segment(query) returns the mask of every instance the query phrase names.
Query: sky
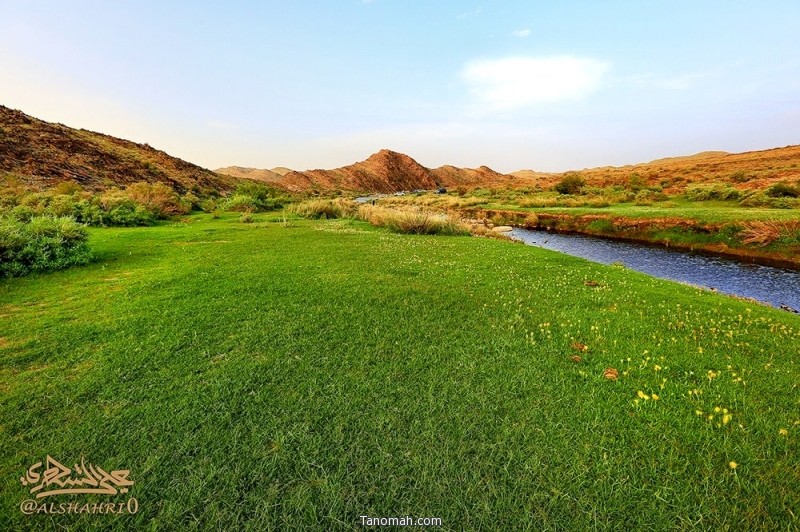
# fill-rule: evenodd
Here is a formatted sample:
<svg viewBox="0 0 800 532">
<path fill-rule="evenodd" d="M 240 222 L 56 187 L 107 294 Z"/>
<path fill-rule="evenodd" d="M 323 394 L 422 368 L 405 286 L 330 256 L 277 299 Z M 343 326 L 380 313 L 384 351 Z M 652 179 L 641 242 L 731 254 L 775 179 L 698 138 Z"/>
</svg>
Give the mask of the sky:
<svg viewBox="0 0 800 532">
<path fill-rule="evenodd" d="M 354 163 L 384 148 L 406 153 L 424 165 L 488 166 L 504 172 L 526 169 L 557 171 L 634 163 L 710 150 L 737 152 L 800 144 L 800 4 L 797 0 L 499 1 L 394 0 L 172 1 L 0 0 L 0 103 L 43 119 L 143 142 L 210 169 L 232 165 L 265 168 L 284 166 L 295 169 L 332 168 Z"/>
</svg>

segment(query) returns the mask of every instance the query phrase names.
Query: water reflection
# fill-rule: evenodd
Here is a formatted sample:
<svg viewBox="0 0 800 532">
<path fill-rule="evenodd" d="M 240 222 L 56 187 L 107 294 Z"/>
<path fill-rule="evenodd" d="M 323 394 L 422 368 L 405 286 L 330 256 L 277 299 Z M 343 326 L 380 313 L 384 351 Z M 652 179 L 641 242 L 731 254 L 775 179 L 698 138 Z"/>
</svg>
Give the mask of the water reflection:
<svg viewBox="0 0 800 532">
<path fill-rule="evenodd" d="M 566 235 L 541 231 L 514 229 L 509 235 L 529 244 L 566 253 L 604 264 L 619 262 L 630 268 L 656 277 L 689 283 L 717 290 L 726 293 L 756 299 L 777 307 L 787 307 L 800 310 L 800 272 L 767 266 L 738 262 L 734 260 L 694 253 L 647 246 L 582 235 Z"/>
</svg>

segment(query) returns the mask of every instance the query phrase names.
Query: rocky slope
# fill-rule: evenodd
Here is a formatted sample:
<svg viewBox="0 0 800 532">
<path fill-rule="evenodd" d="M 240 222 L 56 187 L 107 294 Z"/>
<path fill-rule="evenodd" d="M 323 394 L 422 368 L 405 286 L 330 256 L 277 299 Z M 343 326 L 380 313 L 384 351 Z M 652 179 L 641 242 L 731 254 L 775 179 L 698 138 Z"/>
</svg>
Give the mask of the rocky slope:
<svg viewBox="0 0 800 532">
<path fill-rule="evenodd" d="M 161 182 L 180 192 L 189 190 L 204 191 L 222 191 L 234 188 L 239 179 L 219 175 L 144 144 L 140 144 L 103 134 L 43 121 L 0 105 L 0 176 L 11 174 L 33 188 L 44 189 L 66 180 L 72 180 L 91 190 L 100 190 L 114 186 L 124 186 L 138 181 Z"/>
<path fill-rule="evenodd" d="M 384 149 L 373 155 L 364 161 L 333 170 L 313 170 L 301 172 L 296 171 L 287 173 L 275 184 L 291 191 L 332 190 L 387 193 L 420 189 L 428 190 L 440 187 L 456 187 L 499 186 L 519 181 L 515 177 L 498 173 L 484 166 L 477 169 L 464 169 L 448 166 L 429 170 L 407 155 Z"/>
</svg>

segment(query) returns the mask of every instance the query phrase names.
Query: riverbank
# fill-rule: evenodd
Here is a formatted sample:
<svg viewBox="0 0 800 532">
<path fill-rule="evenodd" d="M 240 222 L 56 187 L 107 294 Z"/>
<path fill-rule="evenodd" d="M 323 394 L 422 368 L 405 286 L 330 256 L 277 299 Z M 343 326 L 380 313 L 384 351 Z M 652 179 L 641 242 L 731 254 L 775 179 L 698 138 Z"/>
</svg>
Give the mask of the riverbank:
<svg viewBox="0 0 800 532">
<path fill-rule="evenodd" d="M 799 313 L 800 303 L 800 280 L 800 271 L 761 265 L 747 264 L 737 260 L 711 256 L 707 254 L 682 251 L 658 246 L 643 245 L 580 234 L 564 234 L 539 230 L 521 229 L 517 228 L 510 232 L 510 236 L 518 241 L 608 265 L 620 265 L 656 277 L 685 283 L 737 297 L 770 305 L 790 312 Z"/>
<path fill-rule="evenodd" d="M 792 220 L 780 221 L 751 220 L 739 221 L 711 222 L 698 219 L 663 216 L 631 217 L 610 214 L 550 212 L 516 209 L 490 209 L 479 207 L 469 207 L 458 210 L 463 216 L 497 225 L 509 225 L 520 228 L 545 230 L 568 234 L 582 234 L 629 242 L 701 252 L 758 264 L 800 270 L 800 222 Z"/>
<path fill-rule="evenodd" d="M 8 443 L 0 451 L 0 514 L 8 529 L 99 528 L 113 518 L 119 527 L 270 529 L 293 527 L 332 529 L 356 527 L 360 516 L 440 516 L 445 529 L 593 528 L 666 529 L 685 523 L 703 523 L 707 528 L 787 529 L 799 523 L 793 504 L 800 494 L 800 424 L 796 402 L 800 317 L 694 288 L 532 247 L 479 238 L 395 234 L 356 220 L 305 220 L 281 214 L 256 214 L 245 224 L 236 214 L 195 215 L 153 227 L 90 229 L 90 244 L 99 260 L 87 266 L 0 282 L 1 415 Z M 137 498 L 136 515 L 22 515 L 18 505 L 31 494 L 18 478 L 48 454 L 65 465 L 80 461 L 129 471 L 134 484 L 125 496 L 86 496 L 93 503 Z M 49 497 L 55 502 L 85 500 L 81 495 Z"/>
</svg>

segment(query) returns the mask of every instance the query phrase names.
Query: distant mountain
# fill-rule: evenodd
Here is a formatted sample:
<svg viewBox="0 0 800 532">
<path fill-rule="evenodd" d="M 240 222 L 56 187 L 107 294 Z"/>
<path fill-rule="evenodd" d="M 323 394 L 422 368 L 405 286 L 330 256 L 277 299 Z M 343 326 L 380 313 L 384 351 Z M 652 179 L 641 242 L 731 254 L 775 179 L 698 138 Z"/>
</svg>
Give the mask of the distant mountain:
<svg viewBox="0 0 800 532">
<path fill-rule="evenodd" d="M 30 186 L 43 189 L 67 180 L 73 180 L 88 189 L 100 190 L 113 186 L 121 186 L 140 181 L 161 182 L 180 192 L 189 190 L 222 191 L 234 188 L 239 179 L 222 176 L 153 148 L 146 144 L 141 144 L 103 134 L 43 121 L 0 105 L 0 176 L 7 174 L 14 175 Z"/>
<path fill-rule="evenodd" d="M 387 193 L 420 189 L 430 190 L 441 186 L 448 187 L 458 187 L 496 186 L 515 182 L 515 177 L 498 173 L 484 166 L 477 169 L 462 169 L 450 166 L 446 166 L 431 170 L 423 166 L 407 155 L 384 149 L 373 155 L 364 161 L 333 170 L 311 170 L 302 172 L 294 171 L 287 173 L 275 184 L 291 191 L 326 190 L 334 190 Z"/>
<path fill-rule="evenodd" d="M 272 183 L 281 179 L 282 175 L 269 170 L 234 166 L 230 166 L 214 170 L 216 173 L 233 177 L 249 179 L 271 183 Z"/>
<path fill-rule="evenodd" d="M 292 169 L 284 167 L 276 167 L 271 169 L 270 170 L 270 171 L 277 174 L 282 176 L 287 174 L 293 171 Z"/>
</svg>

